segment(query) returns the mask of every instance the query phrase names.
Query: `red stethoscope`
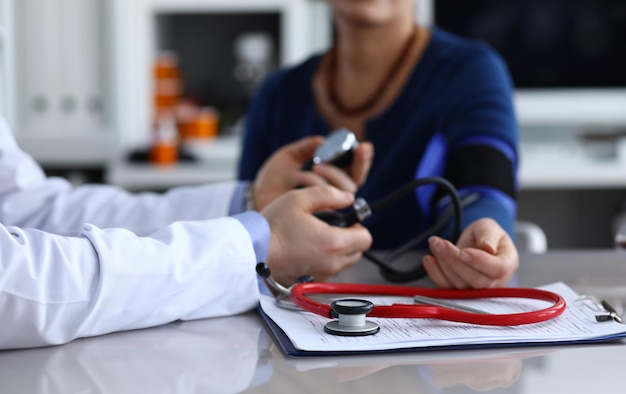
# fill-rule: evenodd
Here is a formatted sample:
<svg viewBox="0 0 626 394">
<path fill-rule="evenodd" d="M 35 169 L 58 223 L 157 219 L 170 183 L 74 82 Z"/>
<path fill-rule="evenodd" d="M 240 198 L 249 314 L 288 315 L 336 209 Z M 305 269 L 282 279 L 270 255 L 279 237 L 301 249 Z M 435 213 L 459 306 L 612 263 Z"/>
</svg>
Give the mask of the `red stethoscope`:
<svg viewBox="0 0 626 394">
<path fill-rule="evenodd" d="M 310 282 L 303 280 L 286 289 L 271 278 L 267 265 L 260 263 L 257 267 L 257 272 L 278 292 L 277 305 L 291 309 L 297 307 L 333 320 L 325 325 L 325 331 L 335 335 L 353 336 L 376 334 L 380 327 L 374 322 L 366 320 L 366 316 L 384 318 L 427 318 L 482 325 L 501 326 L 514 326 L 544 322 L 560 315 L 566 310 L 566 303 L 563 297 L 558 294 L 545 290 L 530 288 L 506 288 L 459 290 L 438 289 L 391 285 L 328 283 Z M 478 298 L 516 298 L 546 301 L 551 304 L 544 308 L 527 312 L 500 314 L 492 314 L 478 310 L 457 305 L 446 300 L 480 299 Z M 330 304 L 317 301 L 309 296 L 322 294 L 341 295 L 339 294 L 382 296 L 401 296 L 414 298 L 417 304 L 374 305 L 371 301 L 355 298 L 337 299 Z M 292 302 L 291 307 L 285 302 L 285 297 Z"/>
</svg>

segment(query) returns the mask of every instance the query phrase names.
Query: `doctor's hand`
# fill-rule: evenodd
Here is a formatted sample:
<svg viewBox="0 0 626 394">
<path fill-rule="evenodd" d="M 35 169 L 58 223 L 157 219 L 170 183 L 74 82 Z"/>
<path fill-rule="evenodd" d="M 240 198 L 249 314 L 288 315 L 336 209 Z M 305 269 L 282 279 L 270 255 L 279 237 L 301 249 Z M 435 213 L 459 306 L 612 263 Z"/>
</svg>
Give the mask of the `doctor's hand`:
<svg viewBox="0 0 626 394">
<path fill-rule="evenodd" d="M 339 189 L 354 193 L 364 183 L 373 159 L 373 147 L 371 143 L 367 142 L 362 143 L 355 149 L 352 163 L 345 171 L 332 165 L 315 165 L 312 171 L 301 171 L 302 166 L 311 159 L 316 149 L 325 139 L 320 136 L 307 137 L 287 145 L 277 151 L 264 163 L 252 185 L 252 192 L 255 209 L 260 211 L 268 204 L 281 195 L 299 186 L 332 185 Z"/>
<path fill-rule="evenodd" d="M 260 212 L 268 220 L 271 231 L 271 237 L 267 262 L 272 272 L 274 279 L 285 286 L 290 286 L 302 275 L 312 275 L 316 281 L 325 281 L 337 275 L 340 271 L 357 263 L 361 258 L 363 251 L 370 248 L 372 240 L 370 233 L 363 227 L 357 224 L 347 228 L 331 226 L 316 217 L 311 213 L 329 209 L 334 210 L 345 208 L 353 203 L 354 195 L 330 186 L 316 186 L 289 191 L 271 203 Z"/>
<path fill-rule="evenodd" d="M 493 220 L 489 218 L 484 218 L 475 221 L 466 228 L 461 235 L 456 245 L 439 237 L 431 237 L 428 242 L 432 255 L 424 256 L 423 261 L 424 267 L 432 281 L 442 288 L 489 288 L 506 286 L 519 267 L 519 257 L 515 245 L 507 233 Z"/>
</svg>

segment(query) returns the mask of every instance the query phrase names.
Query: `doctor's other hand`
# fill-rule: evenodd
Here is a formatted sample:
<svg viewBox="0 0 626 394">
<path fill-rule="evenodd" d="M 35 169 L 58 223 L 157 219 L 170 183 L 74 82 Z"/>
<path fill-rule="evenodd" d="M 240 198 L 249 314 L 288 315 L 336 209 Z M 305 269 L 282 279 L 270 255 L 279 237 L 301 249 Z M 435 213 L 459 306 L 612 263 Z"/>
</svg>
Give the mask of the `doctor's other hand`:
<svg viewBox="0 0 626 394">
<path fill-rule="evenodd" d="M 342 209 L 353 203 L 354 195 L 330 186 L 316 186 L 289 191 L 271 203 L 260 212 L 269 221 L 271 236 L 267 262 L 273 274 L 274 279 L 285 286 L 290 286 L 302 275 L 311 275 L 317 281 L 325 281 L 335 276 L 342 270 L 355 264 L 361 259 L 363 251 L 370 248 L 372 240 L 370 233 L 359 224 L 346 228 L 331 226 L 314 216 L 313 212 Z"/>
<path fill-rule="evenodd" d="M 373 145 L 368 142 L 363 142 L 355 149 L 352 163 L 346 170 L 330 165 L 315 165 L 312 171 L 301 171 L 303 165 L 313 157 L 315 150 L 325 139 L 321 136 L 313 136 L 304 138 L 283 147 L 273 154 L 260 169 L 251 187 L 255 210 L 261 211 L 268 204 L 281 195 L 299 186 L 332 185 L 339 189 L 354 193 L 366 180 L 373 158 Z"/>
<path fill-rule="evenodd" d="M 511 238 L 495 221 L 489 218 L 482 218 L 471 223 L 462 233 L 456 245 L 439 237 L 433 236 L 428 241 L 432 255 L 424 256 L 423 261 L 424 267 L 432 281 L 437 285 L 444 288 L 489 288 L 506 286 L 519 267 L 519 258 L 517 250 Z"/>
</svg>

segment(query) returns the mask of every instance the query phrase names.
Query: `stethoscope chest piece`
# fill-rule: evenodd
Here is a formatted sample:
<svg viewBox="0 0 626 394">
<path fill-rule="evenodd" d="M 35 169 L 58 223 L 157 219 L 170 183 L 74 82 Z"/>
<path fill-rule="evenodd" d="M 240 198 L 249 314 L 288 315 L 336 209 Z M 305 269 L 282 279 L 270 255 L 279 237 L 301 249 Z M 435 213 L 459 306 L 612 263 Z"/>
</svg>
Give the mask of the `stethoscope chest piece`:
<svg viewBox="0 0 626 394">
<path fill-rule="evenodd" d="M 346 336 L 363 336 L 376 334 L 380 329 L 378 324 L 365 319 L 367 313 L 371 311 L 374 306 L 372 302 L 360 299 L 340 299 L 332 302 L 331 307 L 333 312 L 338 318 L 327 323 L 324 327 L 325 332 L 335 335 Z"/>
</svg>

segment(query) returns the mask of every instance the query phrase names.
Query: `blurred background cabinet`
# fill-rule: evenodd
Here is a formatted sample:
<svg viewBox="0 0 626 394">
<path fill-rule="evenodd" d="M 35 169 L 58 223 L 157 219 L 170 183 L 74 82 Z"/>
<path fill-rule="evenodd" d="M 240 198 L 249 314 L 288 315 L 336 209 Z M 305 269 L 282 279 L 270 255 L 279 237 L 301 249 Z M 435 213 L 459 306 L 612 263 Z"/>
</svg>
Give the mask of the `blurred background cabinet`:
<svg viewBox="0 0 626 394">
<path fill-rule="evenodd" d="M 189 79 L 189 93 L 218 107 L 224 115 L 234 114 L 224 119 L 233 126 L 242 114 L 251 93 L 246 81 L 237 81 L 234 75 L 241 58 L 238 54 L 238 39 L 244 34 L 269 37 L 272 54 L 268 65 L 273 68 L 297 62 L 329 43 L 330 23 L 324 3 L 307 0 L 58 0 L 0 0 L 0 110 L 12 127 L 19 144 L 47 168 L 68 166 L 103 167 L 123 150 L 147 142 L 151 128 L 153 87 L 151 71 L 157 53 L 176 50 L 182 68 Z"/>
<path fill-rule="evenodd" d="M 2 51 L 2 101 L 0 109 L 12 127 L 19 144 L 45 164 L 68 166 L 78 165 L 90 167 L 103 163 L 115 147 L 117 125 L 113 105 L 112 84 L 114 80 L 113 65 L 107 34 L 110 28 L 109 8 L 103 0 L 54 0 L 48 1 L 26 0 L 2 0 L 3 22 Z"/>
</svg>

